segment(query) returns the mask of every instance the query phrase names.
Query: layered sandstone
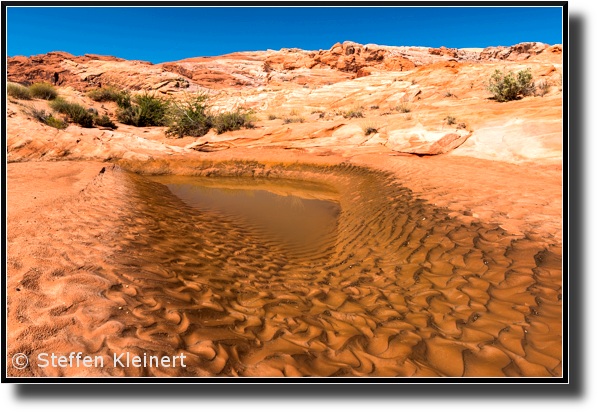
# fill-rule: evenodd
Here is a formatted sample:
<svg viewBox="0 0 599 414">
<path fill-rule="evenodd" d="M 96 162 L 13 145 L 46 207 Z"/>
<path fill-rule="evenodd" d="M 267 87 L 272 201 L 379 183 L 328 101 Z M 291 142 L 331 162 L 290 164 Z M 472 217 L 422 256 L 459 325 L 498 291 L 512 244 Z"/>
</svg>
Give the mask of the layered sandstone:
<svg viewBox="0 0 599 414">
<path fill-rule="evenodd" d="M 528 60 L 542 54 L 561 54 L 561 45 L 550 46 L 540 42 L 529 42 L 507 47 L 500 46 L 481 49 L 471 49 L 382 46 L 373 44 L 364 45 L 349 41 L 333 45 L 329 50 L 309 51 L 294 48 L 252 52 L 240 52 L 214 57 L 197 57 L 154 65 L 144 61 L 129 61 L 111 56 L 92 55 L 76 56 L 63 52 L 56 52 L 28 57 L 18 56 L 8 58 L 8 81 L 26 84 L 45 81 L 61 86 L 71 86 L 83 89 L 109 83 L 135 90 L 145 89 L 162 90 L 199 86 L 211 89 L 252 88 L 289 82 L 301 85 L 324 85 L 363 76 L 367 73 L 409 71 L 421 66 L 450 61 L 473 63 Z"/>
<path fill-rule="evenodd" d="M 254 108 L 260 119 L 254 130 L 242 130 L 218 135 L 213 131 L 198 139 L 165 139 L 162 128 L 137 128 L 121 125 L 117 131 L 86 129 L 75 126 L 59 131 L 30 119 L 22 113 L 24 102 L 8 102 L 8 161 L 44 159 L 111 159 L 156 156 L 182 151 L 217 151 L 241 146 L 291 148 L 306 151 L 334 150 L 349 155 L 363 151 L 433 155 L 446 153 L 515 163 L 530 162 L 556 165 L 561 163 L 562 143 L 561 45 L 550 46 L 540 43 L 523 43 L 509 47 L 492 47 L 484 49 L 459 49 L 362 45 L 348 41 L 336 44 L 329 50 L 311 51 L 284 49 L 279 51 L 241 52 L 215 57 L 193 58 L 156 65 L 150 63 L 97 55 L 74 56 L 60 51 L 37 56 L 9 58 L 8 80 L 25 84 L 43 80 L 57 84 L 66 97 L 114 117 L 114 103 L 98 104 L 88 99 L 83 92 L 92 87 L 110 85 L 134 91 L 155 91 L 182 100 L 187 93 L 209 92 L 214 111 L 229 110 L 239 107 Z M 508 103 L 492 101 L 483 83 L 495 69 L 518 71 L 529 66 L 536 81 L 549 83 L 549 92 L 543 96 L 532 96 Z M 281 120 L 292 112 L 301 116 L 305 122 L 286 124 Z M 364 118 L 344 118 L 345 112 L 360 108 Z M 370 126 L 377 132 L 366 136 L 363 131 Z M 397 111 L 402 105 L 408 107 L 408 113 Z M 33 104 L 44 107 L 44 100 Z"/>
</svg>

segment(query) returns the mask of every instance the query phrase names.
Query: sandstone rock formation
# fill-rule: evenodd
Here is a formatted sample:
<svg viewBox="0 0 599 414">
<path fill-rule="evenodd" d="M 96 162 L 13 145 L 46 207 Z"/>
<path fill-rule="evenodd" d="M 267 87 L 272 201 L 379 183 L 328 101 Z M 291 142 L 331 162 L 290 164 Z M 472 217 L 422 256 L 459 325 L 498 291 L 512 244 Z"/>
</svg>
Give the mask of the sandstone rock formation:
<svg viewBox="0 0 599 414">
<path fill-rule="evenodd" d="M 91 60 L 106 61 L 126 61 L 112 56 L 104 56 L 87 54 L 83 56 L 75 56 L 65 52 L 51 52 L 46 54 L 27 57 L 23 56 L 8 57 L 7 62 L 7 77 L 9 81 L 27 85 L 32 83 L 46 81 L 58 86 L 85 86 L 85 83 L 78 77 L 70 71 L 68 67 L 63 66 L 63 62 L 68 61 L 76 63 L 84 63 Z"/>
<path fill-rule="evenodd" d="M 71 126 L 62 133 L 22 115 L 24 102 L 8 102 L 8 161 L 43 159 L 107 159 L 156 156 L 161 153 L 215 152 L 240 147 L 282 147 L 305 151 L 335 151 L 349 155 L 359 151 L 385 151 L 423 155 L 451 154 L 517 163 L 528 162 L 561 164 L 561 45 L 550 46 L 540 43 L 523 43 L 507 48 L 465 49 L 380 46 L 345 42 L 335 44 L 330 50 L 312 51 L 285 48 L 279 51 L 243 52 L 215 57 L 194 58 L 154 65 L 150 63 L 96 55 L 74 56 L 60 51 L 38 56 L 9 58 L 8 80 L 25 84 L 41 80 L 49 80 L 61 87 L 61 94 L 88 107 L 96 107 L 101 115 L 114 116 L 115 105 L 111 103 L 99 104 L 89 100 L 83 92 L 90 87 L 110 85 L 134 91 L 157 91 L 180 99 L 188 92 L 209 91 L 214 111 L 230 110 L 239 107 L 253 108 L 260 118 L 256 129 L 231 132 L 219 135 L 212 131 L 202 138 L 165 139 L 162 128 L 135 128 L 123 125 L 113 132 Z M 536 81 L 545 81 L 551 86 L 545 97 L 533 96 L 509 103 L 491 101 L 483 83 L 496 68 L 516 71 L 529 66 Z M 281 119 L 294 112 L 304 119 L 304 123 L 284 123 Z M 344 118 L 345 112 L 358 107 L 365 118 Z M 447 116 L 455 117 L 460 128 L 452 128 L 444 123 Z M 378 132 L 367 137 L 363 132 L 370 124 Z M 398 111 L 402 105 L 408 106 L 409 114 Z"/>
<path fill-rule="evenodd" d="M 143 61 L 127 61 L 116 57 L 87 54 L 83 56 L 76 56 L 63 52 L 51 52 L 45 55 L 8 57 L 8 81 L 26 84 L 41 81 L 47 81 L 60 86 L 72 86 L 80 90 L 104 84 L 112 84 L 135 90 L 160 90 L 164 92 L 175 92 L 179 89 L 199 90 L 203 88 L 217 90 L 233 88 L 253 88 L 290 82 L 300 85 L 326 85 L 364 76 L 376 72 L 409 71 L 421 66 L 450 61 L 465 63 L 526 60 L 543 53 L 561 54 L 561 45 L 550 46 L 539 42 L 529 42 L 507 47 L 490 47 L 483 49 L 465 49 L 382 46 L 371 44 L 364 45 L 349 41 L 333 45 L 329 50 L 309 51 L 298 49 L 283 49 L 279 51 L 241 52 L 215 57 L 197 57 L 154 65 Z"/>
</svg>

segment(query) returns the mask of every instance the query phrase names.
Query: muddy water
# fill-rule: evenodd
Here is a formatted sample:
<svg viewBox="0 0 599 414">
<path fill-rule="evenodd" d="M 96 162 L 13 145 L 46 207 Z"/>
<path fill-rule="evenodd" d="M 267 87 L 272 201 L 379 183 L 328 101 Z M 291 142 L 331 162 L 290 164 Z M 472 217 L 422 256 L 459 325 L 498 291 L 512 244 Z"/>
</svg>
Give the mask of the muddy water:
<svg viewBox="0 0 599 414">
<path fill-rule="evenodd" d="M 203 212 L 237 222 L 263 240 L 271 249 L 280 251 L 290 257 L 306 260 L 328 257 L 334 248 L 337 235 L 337 223 L 340 210 L 339 195 L 334 188 L 321 184 L 293 180 L 222 177 L 218 178 L 174 176 L 157 176 L 154 180 L 166 185 L 173 193 L 187 204 Z"/>
<path fill-rule="evenodd" d="M 261 180 L 154 177 L 167 187 L 137 176 L 133 204 L 136 209 L 126 225 L 129 238 L 123 238 L 116 261 L 127 286 L 114 286 L 105 296 L 126 302 L 128 329 L 122 333 L 124 343 L 130 343 L 132 352 L 186 353 L 189 367 L 175 370 L 134 372 L 125 371 L 122 375 L 263 376 L 561 376 L 561 247 L 547 240 L 514 237 L 494 224 L 450 218 L 448 212 L 415 197 L 395 176 L 353 167 L 272 166 L 258 174 L 255 166 L 243 165 L 197 172 L 204 175 L 259 176 Z M 296 218 L 310 230 L 285 241 L 283 229 L 297 229 Z M 267 180 L 266 176 L 304 181 L 294 184 Z M 274 203 L 276 197 L 297 197 L 294 201 Z"/>
</svg>

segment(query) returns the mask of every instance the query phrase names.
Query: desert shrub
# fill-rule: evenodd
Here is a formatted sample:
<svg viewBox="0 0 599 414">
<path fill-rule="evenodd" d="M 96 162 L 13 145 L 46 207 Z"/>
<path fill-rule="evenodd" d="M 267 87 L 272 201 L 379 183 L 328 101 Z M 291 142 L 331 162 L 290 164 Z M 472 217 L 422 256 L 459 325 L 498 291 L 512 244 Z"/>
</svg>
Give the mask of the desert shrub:
<svg viewBox="0 0 599 414">
<path fill-rule="evenodd" d="M 303 116 L 295 115 L 288 115 L 290 116 L 285 116 L 283 119 L 284 124 L 295 123 L 302 123 L 306 120 L 305 119 Z"/>
<path fill-rule="evenodd" d="M 140 126 L 140 119 L 141 113 L 140 106 L 134 105 L 123 108 L 118 108 L 116 112 L 116 117 L 119 122 L 129 125 Z"/>
<path fill-rule="evenodd" d="M 377 133 L 379 128 L 377 125 L 371 124 L 366 124 L 362 126 L 362 129 L 365 136 L 369 136 L 369 135 Z"/>
<path fill-rule="evenodd" d="M 76 103 L 68 102 L 61 98 L 57 98 L 49 103 L 50 107 L 55 111 L 63 114 L 68 116 L 71 121 L 78 124 L 83 127 L 88 128 L 93 127 L 94 121 L 94 115 L 88 111 L 85 107 L 81 105 Z"/>
<path fill-rule="evenodd" d="M 397 105 L 395 109 L 400 112 L 403 113 L 407 113 L 411 112 L 411 108 L 409 104 L 407 103 L 402 103 L 398 105 Z"/>
<path fill-rule="evenodd" d="M 535 87 L 532 77 L 531 68 L 526 68 L 525 70 L 519 71 L 516 75 L 511 71 L 506 74 L 498 69 L 497 68 L 486 83 L 485 81 L 485 87 L 493 96 L 493 98 L 499 102 L 505 102 L 517 99 L 520 94 L 526 96 L 534 93 Z"/>
<path fill-rule="evenodd" d="M 460 123 L 458 123 L 456 127 L 459 129 L 464 129 L 466 128 L 466 124 L 462 122 Z"/>
<path fill-rule="evenodd" d="M 72 105 L 61 97 L 60 97 L 49 103 L 50 108 L 55 111 L 63 114 L 67 114 L 68 108 Z"/>
<path fill-rule="evenodd" d="M 409 98 L 406 96 L 404 96 L 401 103 L 395 107 L 395 110 L 402 113 L 407 113 L 411 112 L 411 107 L 409 103 Z"/>
<path fill-rule="evenodd" d="M 104 87 L 96 88 L 91 90 L 86 93 L 87 96 L 94 101 L 99 102 L 114 102 L 118 101 L 125 92 L 119 90 L 111 86 Z"/>
<path fill-rule="evenodd" d="M 93 127 L 94 117 L 91 113 L 87 111 L 85 107 L 75 103 L 72 103 L 66 115 L 75 123 L 85 128 L 89 128 Z"/>
<path fill-rule="evenodd" d="M 445 91 L 443 94 L 443 96 L 447 98 L 451 98 L 452 97 L 457 98 L 457 96 L 449 91 Z"/>
<path fill-rule="evenodd" d="M 407 96 L 403 96 L 402 98 L 402 102 L 395 107 L 395 110 L 402 113 L 407 113 L 411 112 L 411 107 L 409 103 L 409 97 Z"/>
<path fill-rule="evenodd" d="M 53 100 L 58 96 L 58 92 L 56 88 L 51 84 L 47 82 L 38 82 L 40 83 L 35 83 L 29 86 L 29 90 L 31 94 L 34 98 L 49 100 Z"/>
<path fill-rule="evenodd" d="M 444 118 L 448 125 L 452 125 L 456 123 L 456 118 L 450 115 Z"/>
<path fill-rule="evenodd" d="M 112 129 L 116 129 L 117 127 L 115 123 L 106 115 L 102 115 L 104 116 L 95 116 L 94 119 L 94 124 L 101 127 L 107 127 Z"/>
<path fill-rule="evenodd" d="M 170 106 L 170 101 L 145 92 L 144 93 L 133 97 L 128 93 L 123 94 L 117 98 L 117 104 L 119 108 L 116 113 L 118 122 L 139 127 L 154 126 L 163 126 L 167 121 L 166 116 Z"/>
<path fill-rule="evenodd" d="M 176 102 L 173 101 L 167 113 L 166 122 L 168 128 L 165 133 L 168 136 L 174 136 L 180 138 L 187 136 L 197 137 L 205 135 L 209 131 L 212 126 L 212 120 L 208 111 L 209 107 L 207 103 L 208 95 L 204 94 L 188 95 L 182 102 Z"/>
<path fill-rule="evenodd" d="M 51 113 L 46 112 L 46 110 L 37 107 L 32 105 L 26 105 L 22 110 L 22 111 L 25 115 L 29 116 L 38 121 L 44 123 L 46 123 L 47 118 L 51 116 Z"/>
<path fill-rule="evenodd" d="M 16 83 L 8 82 L 7 85 L 7 94 L 12 97 L 16 99 L 23 100 L 28 100 L 32 99 L 30 90 L 28 88 Z"/>
<path fill-rule="evenodd" d="M 343 117 L 351 119 L 352 118 L 364 118 L 363 111 L 364 110 L 363 106 L 356 106 L 343 114 Z"/>
<path fill-rule="evenodd" d="M 46 124 L 52 127 L 59 129 L 65 129 L 68 125 L 68 123 L 62 119 L 53 116 L 49 116 L 46 120 Z"/>
<path fill-rule="evenodd" d="M 372 110 L 374 110 L 379 109 L 379 105 L 371 105 L 370 108 Z"/>
<path fill-rule="evenodd" d="M 273 113 L 269 114 L 268 115 L 268 120 L 274 120 L 280 118 L 275 114 L 271 114 Z"/>
<path fill-rule="evenodd" d="M 238 108 L 237 110 L 230 112 L 224 112 L 213 116 L 212 123 L 218 135 L 228 131 L 238 130 L 244 128 L 250 129 L 255 127 L 253 123 L 256 120 L 253 109 Z"/>
<path fill-rule="evenodd" d="M 132 106 L 132 102 L 131 93 L 128 91 L 120 91 L 122 92 L 115 96 L 116 100 L 115 101 L 118 107 L 122 109 L 126 109 Z"/>
<path fill-rule="evenodd" d="M 559 91 L 562 91 L 563 87 L 563 76 L 562 72 L 559 72 Z"/>
<path fill-rule="evenodd" d="M 536 86 L 537 94 L 542 97 L 549 92 L 550 88 L 550 86 L 545 80 L 538 82 Z"/>
<path fill-rule="evenodd" d="M 406 121 L 407 119 L 408 121 L 413 119 L 413 118 L 411 114 L 407 114 L 405 117 Z"/>
</svg>

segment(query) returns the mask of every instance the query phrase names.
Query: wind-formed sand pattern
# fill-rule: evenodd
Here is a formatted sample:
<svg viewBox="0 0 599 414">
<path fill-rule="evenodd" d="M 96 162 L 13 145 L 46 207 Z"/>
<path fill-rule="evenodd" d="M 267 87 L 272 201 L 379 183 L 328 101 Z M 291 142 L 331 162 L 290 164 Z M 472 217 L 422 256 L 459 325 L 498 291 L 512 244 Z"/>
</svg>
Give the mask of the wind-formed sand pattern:
<svg viewBox="0 0 599 414">
<path fill-rule="evenodd" d="M 74 232 L 70 243 L 52 244 L 38 254 L 56 258 L 52 251 L 63 251 L 64 263 L 55 267 L 69 270 L 53 273 L 51 264 L 42 265 L 36 277 L 24 275 L 20 284 L 9 284 L 9 290 L 22 285 L 18 318 L 47 320 L 18 333 L 9 346 L 9 352 L 75 352 L 104 357 L 105 368 L 67 368 L 12 370 L 9 375 L 195 376 L 483 376 L 562 376 L 562 260 L 560 239 L 512 235 L 495 224 L 451 217 L 446 209 L 419 198 L 402 185 L 401 175 L 345 164 L 326 167 L 306 164 L 275 164 L 256 173 L 256 163 L 228 162 L 197 170 L 197 176 L 230 177 L 220 188 L 244 185 L 274 189 L 283 181 L 298 194 L 319 193 L 340 203 L 327 231 L 331 237 L 312 249 L 293 250 L 274 240 L 262 226 L 219 211 L 204 212 L 179 198 L 157 181 L 168 181 L 168 177 L 143 177 L 119 167 L 108 167 L 73 200 L 62 207 L 57 239 L 73 225 L 87 232 Z M 187 368 L 113 368 L 113 355 L 126 352 L 159 356 L 185 354 Z M 81 295 L 75 306 L 65 307 L 55 301 L 61 295 Z M 18 274 L 18 260 L 11 259 L 8 267 Z M 122 164 L 133 171 L 136 163 Z"/>
</svg>

